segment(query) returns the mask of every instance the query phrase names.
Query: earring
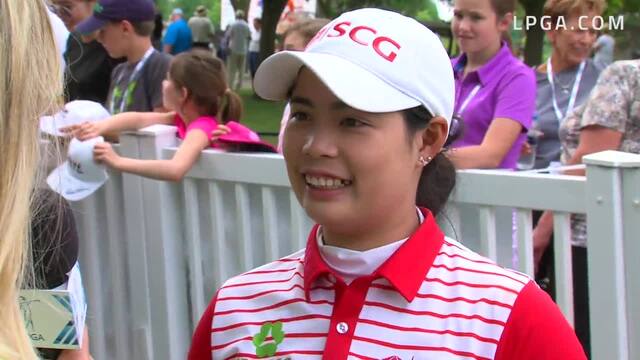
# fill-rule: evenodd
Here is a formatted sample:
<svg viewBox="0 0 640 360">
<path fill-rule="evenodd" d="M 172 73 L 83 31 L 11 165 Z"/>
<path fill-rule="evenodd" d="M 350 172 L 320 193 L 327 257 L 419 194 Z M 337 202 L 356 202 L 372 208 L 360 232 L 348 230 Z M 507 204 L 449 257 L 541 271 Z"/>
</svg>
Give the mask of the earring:
<svg viewBox="0 0 640 360">
<path fill-rule="evenodd" d="M 429 156 L 425 159 L 425 157 L 424 156 L 420 156 L 418 160 L 419 164 L 424 167 L 425 166 L 433 159 L 431 158 L 433 157 Z"/>
</svg>

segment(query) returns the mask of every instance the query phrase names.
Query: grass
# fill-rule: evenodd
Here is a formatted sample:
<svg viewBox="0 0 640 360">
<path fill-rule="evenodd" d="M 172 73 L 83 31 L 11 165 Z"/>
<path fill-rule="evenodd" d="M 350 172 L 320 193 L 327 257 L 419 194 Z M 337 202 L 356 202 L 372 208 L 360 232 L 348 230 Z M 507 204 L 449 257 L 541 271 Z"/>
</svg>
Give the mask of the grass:
<svg viewBox="0 0 640 360">
<path fill-rule="evenodd" d="M 258 133 L 278 133 L 283 112 L 286 102 L 275 102 L 263 100 L 255 96 L 251 88 L 244 88 L 239 91 L 239 94 L 243 100 L 244 112 L 242 123 Z M 277 136 L 260 135 L 262 139 L 272 144 L 277 145 Z"/>
</svg>

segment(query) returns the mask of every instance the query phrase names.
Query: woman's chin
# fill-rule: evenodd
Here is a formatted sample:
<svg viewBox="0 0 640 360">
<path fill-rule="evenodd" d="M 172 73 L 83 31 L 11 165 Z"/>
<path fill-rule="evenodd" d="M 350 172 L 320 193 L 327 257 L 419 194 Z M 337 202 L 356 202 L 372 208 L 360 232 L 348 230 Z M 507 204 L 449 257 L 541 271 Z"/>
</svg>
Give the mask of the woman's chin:
<svg viewBox="0 0 640 360">
<path fill-rule="evenodd" d="M 341 225 L 353 223 L 350 219 L 351 216 L 358 216 L 354 211 L 350 211 L 340 204 L 332 203 L 304 202 L 306 203 L 302 206 L 307 214 L 314 222 L 324 226 L 332 227 L 340 227 Z"/>
</svg>

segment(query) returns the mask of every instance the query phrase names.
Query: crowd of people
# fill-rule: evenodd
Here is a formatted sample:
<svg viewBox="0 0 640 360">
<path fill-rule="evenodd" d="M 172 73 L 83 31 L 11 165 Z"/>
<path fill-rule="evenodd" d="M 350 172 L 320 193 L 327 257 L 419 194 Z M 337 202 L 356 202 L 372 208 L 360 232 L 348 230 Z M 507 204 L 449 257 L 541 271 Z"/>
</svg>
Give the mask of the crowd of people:
<svg viewBox="0 0 640 360">
<path fill-rule="evenodd" d="M 16 119 L 35 119 L 54 110 L 62 93 L 65 103 L 85 99 L 102 105 L 111 116 L 101 120 L 80 122 L 59 130 L 78 141 L 94 141 L 93 160 L 102 166 L 159 180 L 180 181 L 207 147 L 231 151 L 271 151 L 283 154 L 293 191 L 306 212 L 317 224 L 310 232 L 306 249 L 227 281 L 216 293 L 195 331 L 189 357 L 194 359 L 307 354 L 347 359 L 348 355 L 373 358 L 445 357 L 582 359 L 590 356 L 586 221 L 583 216 L 572 216 L 575 332 L 543 289 L 553 295 L 553 284 L 541 289 L 532 278 L 500 267 L 442 234 L 434 219 L 446 205 L 459 168 L 518 170 L 528 158 L 527 168 L 544 169 L 580 164 L 584 155 L 609 149 L 640 153 L 640 60 L 611 61 L 612 36 L 582 26 L 605 11 L 605 0 L 546 0 L 543 13 L 552 24 L 561 17 L 569 26 L 545 31 L 552 52 L 539 66 L 529 67 L 514 55 L 507 40 L 516 6 L 515 0 L 455 0 L 451 28 L 461 54 L 450 59 L 437 36 L 414 19 L 389 11 L 366 8 L 345 13 L 334 19 L 305 19 L 291 25 L 282 35 L 281 50 L 260 64 L 261 18 L 255 18 L 250 26 L 240 9 L 219 43 L 205 6 L 199 6 L 189 20 L 179 8 L 173 10 L 166 30 L 152 0 L 52 0 L 50 15 L 42 1 L 20 6 L 1 0 L 4 65 L 0 80 L 7 92 L 0 104 L 0 147 L 5 155 L 0 184 L 0 223 L 5 224 L 0 245 L 0 314 L 5 326 L 0 332 L 0 358 L 32 359 L 36 356 L 26 337 L 15 300 L 24 267 L 36 266 L 34 281 L 21 285 L 54 288 L 64 284 L 78 257 L 79 240 L 68 204 L 57 193 L 38 188 L 33 180 L 37 169 L 37 122 L 17 125 Z M 176 125 L 180 146 L 171 160 L 144 160 L 121 157 L 111 148 L 121 132 L 154 124 Z M 276 149 L 241 124 L 243 105 L 238 93 L 248 68 L 255 93 L 266 100 L 286 101 Z M 553 278 L 553 213 L 534 213 L 533 244 L 538 279 Z M 39 355 L 51 359 L 89 359 L 88 334 L 77 351 L 42 351 Z M 47 17 L 60 18 L 69 32 L 56 41 Z M 269 347 L 256 344 L 255 335 L 266 331 L 274 340 Z M 33 235 L 31 256 L 27 256 L 29 218 Z M 55 50 L 62 51 L 62 80 Z M 584 170 L 570 170 L 565 173 L 584 176 Z"/>
</svg>

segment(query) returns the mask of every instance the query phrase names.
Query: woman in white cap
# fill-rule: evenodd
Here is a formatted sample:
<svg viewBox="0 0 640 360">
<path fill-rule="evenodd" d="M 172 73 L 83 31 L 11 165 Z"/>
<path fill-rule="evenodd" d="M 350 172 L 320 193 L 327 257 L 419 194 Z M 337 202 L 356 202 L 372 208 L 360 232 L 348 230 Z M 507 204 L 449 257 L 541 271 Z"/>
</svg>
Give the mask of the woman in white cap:
<svg viewBox="0 0 640 360">
<path fill-rule="evenodd" d="M 500 267 L 443 235 L 434 218 L 447 200 L 455 182 L 455 169 L 442 152 L 453 110 L 454 82 L 450 61 L 437 36 L 416 21 L 393 12 L 375 9 L 362 9 L 343 14 L 323 28 L 303 52 L 279 52 L 262 63 L 256 75 L 255 90 L 266 99 L 290 100 L 291 116 L 285 133 L 283 153 L 293 190 L 308 215 L 317 223 L 310 232 L 306 249 L 226 281 L 218 291 L 202 317 L 193 339 L 189 359 L 265 358 L 386 359 L 488 359 L 584 359 L 584 354 L 571 328 L 548 296 L 527 276 Z"/>
</svg>

